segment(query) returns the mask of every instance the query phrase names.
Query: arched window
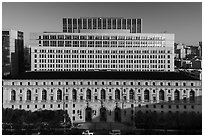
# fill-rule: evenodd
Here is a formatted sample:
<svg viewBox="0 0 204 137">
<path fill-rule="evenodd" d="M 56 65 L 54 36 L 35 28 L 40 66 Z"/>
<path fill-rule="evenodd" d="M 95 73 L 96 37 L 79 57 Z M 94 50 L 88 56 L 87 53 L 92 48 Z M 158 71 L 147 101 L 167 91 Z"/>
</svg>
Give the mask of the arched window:
<svg viewBox="0 0 204 137">
<path fill-rule="evenodd" d="M 174 99 L 175 101 L 179 101 L 180 99 L 180 95 L 178 90 L 177 89 L 174 93 Z"/>
<path fill-rule="evenodd" d="M 57 100 L 60 101 L 62 100 L 62 90 L 59 89 L 57 92 Z"/>
<path fill-rule="evenodd" d="M 115 91 L 115 100 L 120 100 L 120 91 L 121 90 L 117 89 Z"/>
<path fill-rule="evenodd" d="M 86 94 L 86 98 L 87 100 L 91 100 L 91 90 L 89 89 L 87 89 Z"/>
<path fill-rule="evenodd" d="M 107 119 L 106 108 L 104 107 L 103 106 L 100 110 L 100 121 L 104 121 L 104 123 Z"/>
<path fill-rule="evenodd" d="M 47 92 L 48 91 L 44 90 L 42 92 L 42 100 L 45 101 L 47 100 Z"/>
<path fill-rule="evenodd" d="M 106 98 L 106 94 L 104 89 L 102 89 L 101 92 L 101 100 L 105 100 Z"/>
<path fill-rule="evenodd" d="M 161 90 L 159 92 L 159 99 L 160 101 L 164 101 L 164 92 L 165 91 Z"/>
<path fill-rule="evenodd" d="M 31 101 L 31 91 L 29 89 L 27 92 L 27 101 Z"/>
<path fill-rule="evenodd" d="M 117 122 L 121 122 L 121 109 L 117 107 L 115 109 L 115 121 Z"/>
<path fill-rule="evenodd" d="M 89 107 L 88 106 L 85 110 L 85 121 L 87 122 L 91 122 L 92 120 L 92 109 Z"/>
<path fill-rule="evenodd" d="M 76 89 L 73 89 L 72 93 L 72 97 L 73 101 L 76 101 L 77 99 L 77 93 Z"/>
<path fill-rule="evenodd" d="M 145 90 L 144 93 L 144 99 L 145 101 L 149 101 L 149 90 Z"/>
<path fill-rule="evenodd" d="M 13 90 L 11 92 L 11 101 L 16 101 L 16 92 L 17 91 Z"/>
<path fill-rule="evenodd" d="M 129 98 L 130 100 L 134 100 L 134 92 L 132 88 L 129 92 Z"/>
<path fill-rule="evenodd" d="M 192 89 L 190 92 L 190 96 L 189 94 L 190 98 L 189 97 L 190 101 L 190 102 L 194 102 L 195 100 L 195 93 Z"/>
</svg>

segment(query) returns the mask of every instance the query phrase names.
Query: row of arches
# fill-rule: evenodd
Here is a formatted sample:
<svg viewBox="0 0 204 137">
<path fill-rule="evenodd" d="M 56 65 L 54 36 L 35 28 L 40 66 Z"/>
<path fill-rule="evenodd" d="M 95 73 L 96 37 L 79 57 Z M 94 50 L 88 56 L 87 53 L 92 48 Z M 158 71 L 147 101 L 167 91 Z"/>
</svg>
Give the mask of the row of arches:
<svg viewBox="0 0 204 137">
<path fill-rule="evenodd" d="M 63 98 L 63 94 L 62 90 L 59 89 L 57 92 L 57 100 L 62 100 Z M 27 101 L 31 101 L 32 97 L 31 90 L 28 90 L 26 93 L 26 99 Z M 42 100 L 47 100 L 48 98 L 47 91 L 46 90 L 42 90 Z M 16 92 L 17 91 L 13 90 L 11 92 L 11 101 L 16 101 Z"/>
<path fill-rule="evenodd" d="M 100 110 L 100 115 L 99 115 L 101 123 L 102 122 L 106 122 L 107 120 L 107 109 L 105 107 L 101 107 Z M 92 120 L 92 111 L 93 113 L 92 108 L 88 107 L 85 109 L 85 121 L 87 122 L 91 122 Z M 121 109 L 118 107 L 116 107 L 114 111 L 114 118 L 115 122 L 121 122 Z"/>
<path fill-rule="evenodd" d="M 145 90 L 144 93 L 144 99 L 145 101 L 149 101 L 150 99 L 150 92 L 149 90 Z M 115 92 L 115 100 L 120 100 L 121 98 L 121 91 L 118 89 L 116 89 Z M 164 101 L 165 99 L 165 92 L 162 90 L 160 90 L 159 93 L 159 99 L 160 101 Z M 86 98 L 87 100 L 91 100 L 92 98 L 92 91 L 89 89 L 87 89 L 86 94 Z M 57 94 L 57 100 L 62 100 L 63 98 L 63 94 L 62 90 L 58 89 Z M 174 100 L 176 101 L 180 100 L 180 93 L 177 89 L 174 93 Z M 190 101 L 194 101 L 195 99 L 195 91 L 191 90 L 189 94 L 189 97 Z M 129 98 L 130 100 L 134 100 L 135 96 L 134 90 L 132 89 L 130 89 L 129 94 Z M 74 89 L 72 91 L 72 98 L 74 101 L 77 100 L 77 91 L 78 90 Z M 26 100 L 31 101 L 32 96 L 31 94 L 31 90 L 28 90 L 26 94 Z M 48 95 L 46 90 L 43 90 L 42 93 L 42 100 L 47 100 Z M 101 100 L 105 100 L 106 98 L 106 92 L 103 88 L 101 91 Z M 11 100 L 14 101 L 16 100 L 16 92 L 17 91 L 13 90 L 11 92 Z"/>
</svg>

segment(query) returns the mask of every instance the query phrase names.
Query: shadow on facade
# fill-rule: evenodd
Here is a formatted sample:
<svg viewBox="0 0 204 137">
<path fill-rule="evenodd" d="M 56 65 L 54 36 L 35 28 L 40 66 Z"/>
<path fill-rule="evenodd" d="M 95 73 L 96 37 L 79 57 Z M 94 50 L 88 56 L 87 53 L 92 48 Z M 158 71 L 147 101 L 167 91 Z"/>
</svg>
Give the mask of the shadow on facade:
<svg viewBox="0 0 204 137">
<path fill-rule="evenodd" d="M 146 103 L 140 104 L 136 106 L 133 102 L 130 108 L 126 108 L 122 104 L 121 106 L 116 103 L 115 109 L 112 111 L 109 110 L 108 106 L 102 103 L 99 112 L 100 114 L 96 117 L 94 117 L 95 113 L 92 108 L 88 106 L 85 111 L 85 118 L 86 122 L 80 127 L 81 129 L 98 130 L 105 130 L 103 131 L 109 130 L 118 129 L 126 132 L 141 129 L 151 129 L 174 130 L 201 130 L 202 126 L 202 98 L 200 95 L 199 97 L 189 98 L 184 98 L 183 100 L 179 100 L 167 102 L 154 103 L 150 104 Z M 123 106 L 124 108 L 120 107 Z"/>
</svg>

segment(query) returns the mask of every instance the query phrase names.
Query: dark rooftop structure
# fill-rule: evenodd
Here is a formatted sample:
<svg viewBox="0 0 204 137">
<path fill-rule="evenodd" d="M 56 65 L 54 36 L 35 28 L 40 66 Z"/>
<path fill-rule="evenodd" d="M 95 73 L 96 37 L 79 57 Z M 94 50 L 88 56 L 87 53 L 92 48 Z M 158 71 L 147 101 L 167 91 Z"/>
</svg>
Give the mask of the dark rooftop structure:
<svg viewBox="0 0 204 137">
<path fill-rule="evenodd" d="M 3 77 L 3 79 L 122 79 L 141 80 L 198 80 L 200 79 L 196 78 L 190 76 L 183 72 L 122 72 L 98 71 L 95 71 L 91 72 L 26 72 L 21 74 L 17 76 L 13 76 Z"/>
</svg>

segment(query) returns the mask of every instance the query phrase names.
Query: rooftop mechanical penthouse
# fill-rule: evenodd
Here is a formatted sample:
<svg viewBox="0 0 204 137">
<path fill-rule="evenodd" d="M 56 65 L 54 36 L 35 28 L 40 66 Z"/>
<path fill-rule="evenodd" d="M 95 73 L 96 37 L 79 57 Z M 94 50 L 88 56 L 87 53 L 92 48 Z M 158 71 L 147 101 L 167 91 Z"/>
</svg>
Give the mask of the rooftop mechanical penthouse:
<svg viewBox="0 0 204 137">
<path fill-rule="evenodd" d="M 120 17 L 121 18 L 111 17 L 106 18 L 104 17 L 83 17 L 81 18 L 63 18 L 63 32 L 73 33 L 74 32 L 78 32 L 81 30 L 97 30 L 95 29 L 102 30 L 130 30 L 131 33 L 141 33 L 142 31 L 142 19 L 140 19 L 128 18 L 128 19 Z"/>
</svg>

